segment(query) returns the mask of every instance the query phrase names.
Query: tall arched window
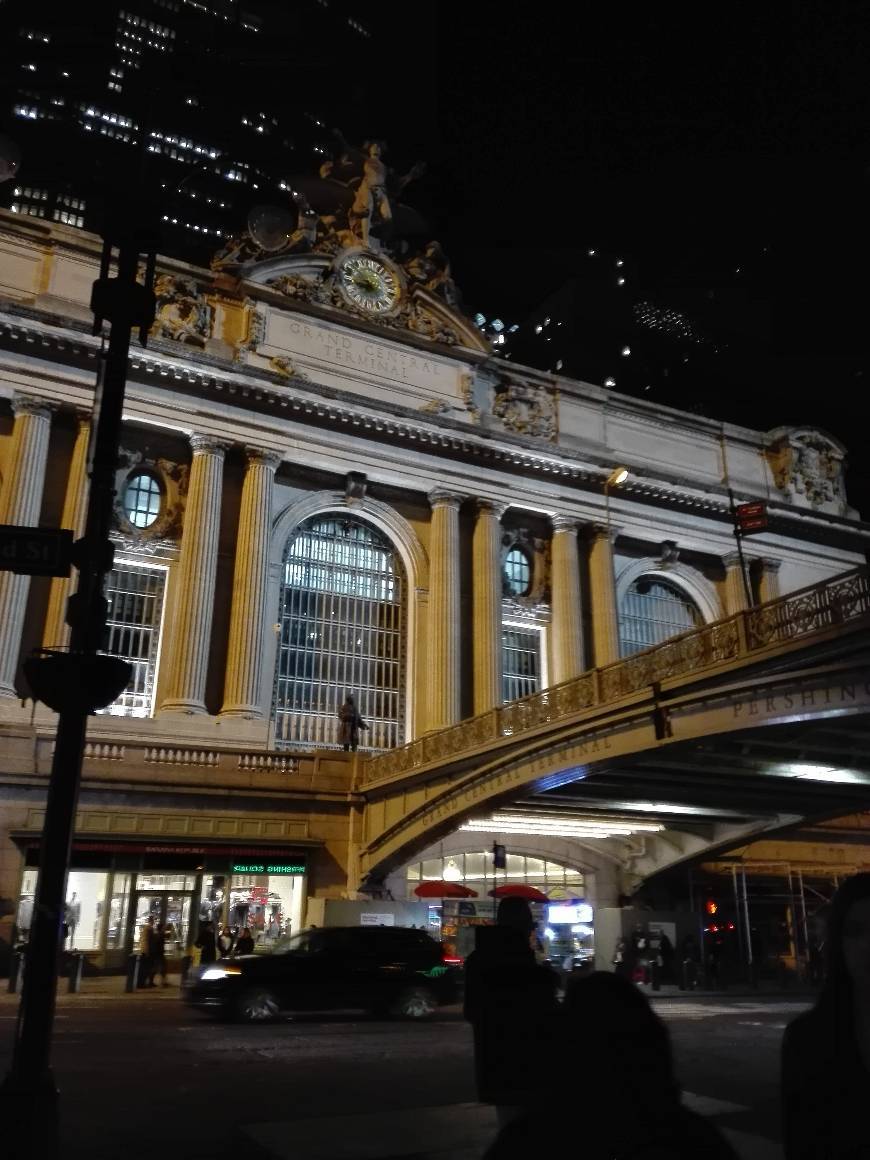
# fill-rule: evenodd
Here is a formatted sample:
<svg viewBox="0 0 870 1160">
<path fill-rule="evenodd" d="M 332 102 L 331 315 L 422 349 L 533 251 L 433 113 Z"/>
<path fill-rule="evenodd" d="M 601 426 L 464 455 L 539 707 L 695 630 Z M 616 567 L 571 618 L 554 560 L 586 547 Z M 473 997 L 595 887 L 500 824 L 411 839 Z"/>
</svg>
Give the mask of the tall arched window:
<svg viewBox="0 0 870 1160">
<path fill-rule="evenodd" d="M 275 696 L 276 744 L 280 747 L 302 744 L 328 745 L 337 743 L 338 710 L 347 693 L 352 693 L 368 728 L 360 737 L 363 748 L 388 748 L 404 742 L 405 658 L 405 579 L 401 561 L 393 545 L 376 529 L 358 520 L 336 515 L 320 515 L 302 522 L 288 542 L 281 587 L 280 630 Z"/>
<path fill-rule="evenodd" d="M 689 630 L 702 623 L 703 619 L 695 603 L 677 586 L 656 577 L 641 577 L 631 584 L 621 601 L 619 619 L 620 651 L 622 656 L 629 656 Z"/>
</svg>

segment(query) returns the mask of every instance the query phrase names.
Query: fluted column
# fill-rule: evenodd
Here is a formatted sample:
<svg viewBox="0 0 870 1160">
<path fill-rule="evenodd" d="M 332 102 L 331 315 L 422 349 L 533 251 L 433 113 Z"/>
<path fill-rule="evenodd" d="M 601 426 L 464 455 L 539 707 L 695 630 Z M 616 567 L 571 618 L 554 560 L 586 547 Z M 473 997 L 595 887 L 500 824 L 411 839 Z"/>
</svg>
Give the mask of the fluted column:
<svg viewBox="0 0 870 1160">
<path fill-rule="evenodd" d="M 191 439 L 193 455 L 184 519 L 172 631 L 164 644 L 164 653 L 169 659 L 170 671 L 166 696 L 161 706 L 162 711 L 194 713 L 205 713 L 205 692 L 214 600 L 224 455 L 227 444 L 208 436 L 194 435 Z"/>
<path fill-rule="evenodd" d="M 551 551 L 551 594 L 552 602 L 551 645 L 552 683 L 556 684 L 577 676 L 584 670 L 580 578 L 576 519 L 555 515 L 552 519 L 553 531 Z"/>
<path fill-rule="evenodd" d="M 222 716 L 239 716 L 258 719 L 264 715 L 260 699 L 263 647 L 266 613 L 269 544 L 275 472 L 282 456 L 248 447 L 246 472 L 242 491 L 233 585 L 233 595 Z"/>
<path fill-rule="evenodd" d="M 72 530 L 77 540 L 83 536 L 86 516 L 88 491 L 87 458 L 91 426 L 89 415 L 80 414 L 67 483 L 61 520 L 61 527 Z M 68 645 L 70 630 L 65 620 L 67 603 L 72 587 L 72 577 L 56 577 L 52 579 L 43 635 L 43 647 L 63 647 Z"/>
<path fill-rule="evenodd" d="M 613 554 L 613 544 L 618 530 L 606 524 L 602 525 L 592 525 L 589 552 L 590 597 L 592 618 L 594 666 L 599 667 L 619 660 L 619 630 Z"/>
<path fill-rule="evenodd" d="M 460 712 L 460 632 L 459 511 L 461 497 L 443 490 L 434 490 L 429 497 L 432 508 L 430 535 L 429 653 L 427 659 L 427 678 L 429 682 L 429 729 L 437 729 L 457 723 Z"/>
<path fill-rule="evenodd" d="M 34 526 L 38 524 L 44 485 L 51 421 L 51 409 L 44 400 L 16 394 L 12 401 L 12 410 L 15 417 L 5 480 L 0 498 L 0 524 Z M 14 682 L 21 645 L 21 640 L 30 582 L 30 576 L 0 571 L 0 696 L 16 696 Z"/>
<path fill-rule="evenodd" d="M 502 703 L 503 693 L 502 616 L 501 533 L 500 520 L 503 508 L 488 500 L 478 499 L 477 504 L 477 516 L 473 538 L 473 613 L 474 713 L 480 714 Z"/>
<path fill-rule="evenodd" d="M 723 592 L 725 608 L 725 614 L 729 616 L 743 610 L 747 607 L 746 590 L 738 552 L 733 552 L 723 557 L 723 563 L 725 567 L 725 579 Z"/>
<path fill-rule="evenodd" d="M 758 587 L 758 600 L 762 603 L 778 599 L 781 594 L 780 590 L 779 575 L 781 561 L 767 558 L 762 558 L 759 562 Z"/>
</svg>

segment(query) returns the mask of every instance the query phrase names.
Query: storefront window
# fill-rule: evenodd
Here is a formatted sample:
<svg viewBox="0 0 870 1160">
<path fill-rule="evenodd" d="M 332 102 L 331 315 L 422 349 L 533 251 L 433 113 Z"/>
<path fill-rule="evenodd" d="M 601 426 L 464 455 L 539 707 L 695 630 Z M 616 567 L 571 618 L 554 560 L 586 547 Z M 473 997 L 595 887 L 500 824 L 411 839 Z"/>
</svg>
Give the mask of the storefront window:
<svg viewBox="0 0 870 1160">
<path fill-rule="evenodd" d="M 301 878 L 293 875 L 248 874 L 233 875 L 230 884 L 229 912 L 228 923 L 234 932 L 239 933 L 247 926 L 256 945 L 270 947 L 280 938 L 288 935 L 301 924 Z"/>
<path fill-rule="evenodd" d="M 136 890 L 194 890 L 196 883 L 196 875 L 179 873 L 175 874 L 141 873 L 136 876 Z"/>
<path fill-rule="evenodd" d="M 101 930 L 104 914 L 108 876 L 107 872 L 81 871 L 71 871 L 68 876 L 64 921 L 67 927 L 66 948 L 84 951 L 98 949 L 101 945 Z"/>
<path fill-rule="evenodd" d="M 16 919 L 16 937 L 18 941 L 27 942 L 29 938 L 32 919 L 38 872 L 34 869 L 26 869 L 23 876 L 21 892 Z"/>
<path fill-rule="evenodd" d="M 112 891 L 109 900 L 109 911 L 106 938 L 106 949 L 122 949 L 124 944 L 130 892 L 131 874 L 115 874 L 113 878 Z"/>
</svg>

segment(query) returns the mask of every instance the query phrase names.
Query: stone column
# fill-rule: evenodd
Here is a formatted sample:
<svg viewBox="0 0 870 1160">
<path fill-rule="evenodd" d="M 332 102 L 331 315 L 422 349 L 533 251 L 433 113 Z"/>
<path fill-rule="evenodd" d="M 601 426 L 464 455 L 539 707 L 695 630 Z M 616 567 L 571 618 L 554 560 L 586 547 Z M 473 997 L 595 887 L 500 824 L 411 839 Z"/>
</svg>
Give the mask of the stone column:
<svg viewBox="0 0 870 1160">
<path fill-rule="evenodd" d="M 88 493 L 87 457 L 91 428 L 90 415 L 79 414 L 77 432 L 68 476 L 60 527 L 72 530 L 77 540 L 84 534 Z M 67 602 L 72 590 L 72 577 L 56 577 L 52 579 L 43 637 L 44 648 L 65 647 L 69 642 L 70 628 L 65 622 Z"/>
<path fill-rule="evenodd" d="M 480 714 L 502 704 L 503 692 L 502 615 L 501 532 L 500 518 L 504 509 L 488 500 L 478 499 L 477 504 L 477 516 L 473 538 L 473 633 L 474 663 L 474 714 Z"/>
<path fill-rule="evenodd" d="M 161 711 L 197 714 L 206 713 L 204 701 L 213 612 L 224 456 L 227 444 L 209 436 L 196 434 L 191 437 L 193 456 L 186 505 L 176 588 L 172 632 L 163 645 L 169 663 L 169 677 L 166 696 L 161 706 Z"/>
<path fill-rule="evenodd" d="M 239 716 L 247 718 L 262 718 L 264 714 L 260 698 L 266 610 L 269 547 L 275 471 L 281 462 L 281 455 L 247 447 L 247 467 L 242 492 L 233 584 L 233 595 L 222 716 Z"/>
<path fill-rule="evenodd" d="M 553 533 L 551 552 L 551 592 L 552 600 L 551 643 L 552 683 L 557 684 L 577 676 L 584 670 L 580 576 L 576 520 L 569 517 L 555 515 L 552 519 Z"/>
<path fill-rule="evenodd" d="M 433 730 L 456 724 L 460 714 L 460 635 L 459 511 L 461 497 L 445 490 L 436 489 L 428 495 L 433 508 L 430 532 L 429 654 L 427 667 L 429 686 L 429 729 Z"/>
<path fill-rule="evenodd" d="M 725 578 L 723 592 L 725 608 L 725 615 L 729 616 L 747 608 L 746 591 L 738 552 L 732 552 L 722 558 L 725 569 Z"/>
<path fill-rule="evenodd" d="M 0 502 L 0 524 L 38 526 L 44 484 L 51 422 L 51 408 L 45 400 L 17 394 L 12 399 L 12 409 L 15 417 L 5 477 Z M 30 576 L 0 570 L 0 696 L 16 696 L 15 680 L 30 582 Z"/>
<path fill-rule="evenodd" d="M 781 561 L 767 558 L 761 558 L 758 563 L 759 568 L 758 579 L 758 599 L 760 604 L 777 599 L 781 596 L 779 578 L 779 573 L 781 566 Z"/>
<path fill-rule="evenodd" d="M 593 632 L 594 667 L 601 667 L 619 659 L 619 637 L 618 614 L 613 557 L 613 546 L 618 530 L 611 525 L 595 525 L 591 526 L 589 557 L 590 596 Z"/>
</svg>

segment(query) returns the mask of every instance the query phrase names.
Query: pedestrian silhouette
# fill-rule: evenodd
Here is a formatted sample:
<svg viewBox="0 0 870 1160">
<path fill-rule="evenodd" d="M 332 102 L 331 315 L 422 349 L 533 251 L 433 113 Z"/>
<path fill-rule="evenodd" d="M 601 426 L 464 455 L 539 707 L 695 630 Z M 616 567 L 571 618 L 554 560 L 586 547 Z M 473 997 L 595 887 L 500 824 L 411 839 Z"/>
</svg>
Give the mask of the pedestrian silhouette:
<svg viewBox="0 0 870 1160">
<path fill-rule="evenodd" d="M 356 706 L 353 695 L 348 693 L 338 713 L 340 723 L 339 728 L 339 741 L 345 751 L 357 751 L 359 740 L 359 730 L 368 730 L 368 725 L 364 722 Z"/>
<path fill-rule="evenodd" d="M 870 873 L 860 873 L 842 882 L 830 906 L 825 947 L 825 977 L 815 1006 L 792 1022 L 785 1031 L 782 1052 L 782 1097 L 784 1153 L 787 1160 L 857 1160 L 870 1155 L 867 1132 L 866 1101 L 870 1086 Z"/>
<path fill-rule="evenodd" d="M 547 1064 L 549 1108 L 575 1106 L 579 1089 L 591 1114 L 585 1119 L 581 1153 L 586 1160 L 737 1160 L 736 1152 L 710 1123 L 681 1105 L 681 1093 L 675 1077 L 668 1031 L 637 986 L 623 976 L 608 972 L 595 972 L 570 981 L 564 1000 L 557 1040 Z M 540 1135 L 540 1110 L 523 1113 L 502 1130 L 484 1160 L 512 1160 L 537 1154 Z M 576 1121 L 570 1115 L 547 1119 L 547 1150 L 561 1155 L 577 1152 Z"/>
<path fill-rule="evenodd" d="M 552 969 L 536 962 L 531 939 L 535 927 L 528 901 L 510 896 L 500 901 L 495 925 L 476 927 L 476 946 L 465 962 L 465 1016 L 472 1023 L 478 1100 L 495 1105 L 500 1126 L 544 1097 L 552 1022 L 555 1018 L 558 977 Z"/>
</svg>

